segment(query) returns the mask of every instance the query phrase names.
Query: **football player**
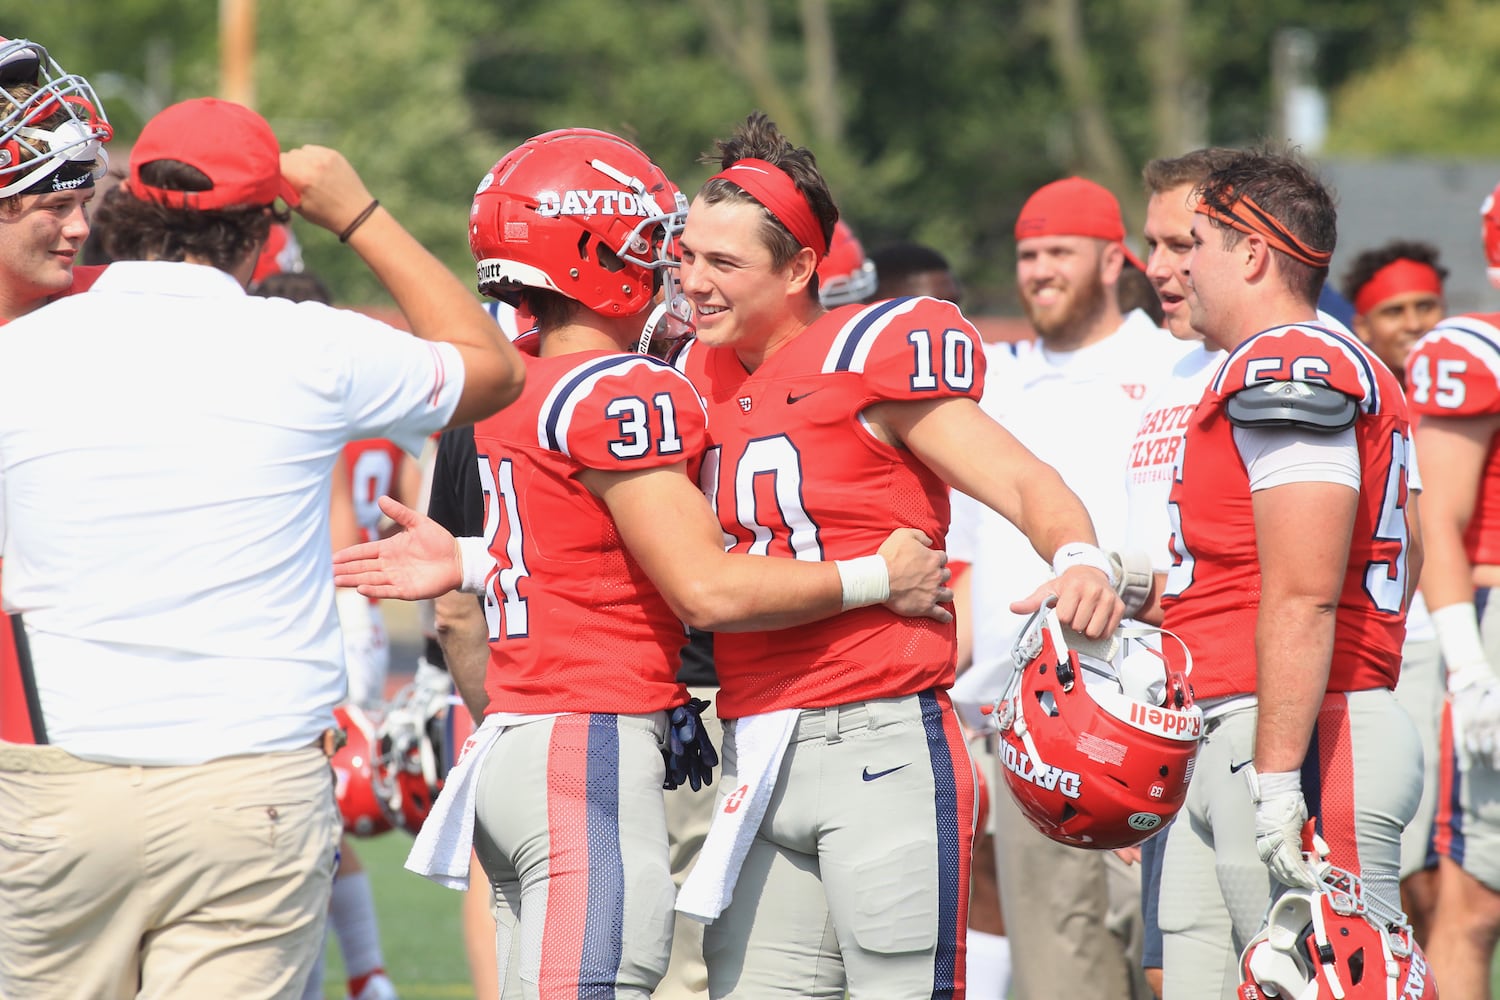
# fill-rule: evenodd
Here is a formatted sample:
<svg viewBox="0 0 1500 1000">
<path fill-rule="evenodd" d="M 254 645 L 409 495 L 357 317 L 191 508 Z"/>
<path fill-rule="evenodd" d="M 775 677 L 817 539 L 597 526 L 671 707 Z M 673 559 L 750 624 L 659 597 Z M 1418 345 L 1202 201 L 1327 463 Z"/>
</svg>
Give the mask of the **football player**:
<svg viewBox="0 0 1500 1000">
<path fill-rule="evenodd" d="M 887 532 L 848 561 L 806 563 L 771 561 L 724 552 L 721 532 L 689 472 L 704 458 L 706 414 L 693 386 L 667 363 L 628 350 L 636 346 L 659 287 L 680 213 L 677 190 L 644 153 L 615 135 L 570 128 L 536 137 L 502 158 L 478 185 L 469 233 L 482 291 L 522 301 L 538 324 L 524 394 L 508 418 L 480 421 L 473 430 L 486 511 L 485 536 L 460 545 L 434 523 L 387 499 L 381 505 L 409 532 L 340 555 L 338 581 L 374 596 L 436 596 L 461 582 L 484 595 L 492 650 L 485 678 L 488 713 L 419 836 L 407 865 L 461 884 L 469 871 L 468 831 L 494 891 L 502 994 L 649 996 L 667 967 L 674 917 L 662 793 L 664 777 L 699 784 L 712 758 L 697 759 L 696 710 L 676 678 L 685 622 L 704 629 L 778 628 L 876 604 L 948 622 L 945 557 L 916 529 Z M 410 589 L 378 564 L 403 554 L 433 553 Z"/>
<path fill-rule="evenodd" d="M 1342 291 L 1354 307 L 1352 330 L 1391 370 L 1411 398 L 1411 386 L 1407 379 L 1407 359 L 1413 347 L 1445 314 L 1444 284 L 1448 271 L 1439 262 L 1437 249 L 1428 243 L 1398 240 L 1356 255 L 1344 274 Z M 1401 672 L 1395 695 L 1416 724 L 1422 740 L 1424 767 L 1423 795 L 1417 815 L 1402 835 L 1402 900 L 1417 940 L 1426 946 L 1436 901 L 1438 858 L 1431 848 L 1440 782 L 1440 724 L 1445 692 L 1440 646 L 1421 590 L 1414 596 L 1408 614 Z M 1423 407 L 1412 406 L 1414 427 Z M 1438 468 L 1439 479 L 1447 470 Z"/>
<path fill-rule="evenodd" d="M 102 268 L 74 266 L 90 228 L 86 209 L 109 162 L 103 146 L 113 135 L 103 109 L 86 80 L 64 72 L 41 45 L 24 39 L 0 39 L 0 266 L 0 326 L 31 312 L 57 297 L 86 289 Z M 0 739 L 30 742 L 39 736 L 36 697 L 20 617 L 0 614 Z"/>
<path fill-rule="evenodd" d="M 1050 593 L 1066 623 L 1095 637 L 1112 631 L 1122 609 L 1087 514 L 1054 472 L 978 409 L 985 365 L 977 332 L 952 304 L 929 298 L 903 298 L 824 311 L 815 272 L 830 245 L 838 212 L 810 151 L 791 144 L 763 114 L 755 113 L 709 159 L 723 168 L 697 193 L 682 234 L 682 285 L 693 306 L 697 336 L 676 359 L 706 401 L 711 461 L 703 463 L 702 480 L 731 550 L 769 556 L 772 563 L 847 558 L 876 541 L 876 526 L 896 519 L 939 538 L 947 532 L 950 484 L 974 495 L 1020 525 L 1057 574 L 1014 608 L 1033 611 Z M 721 807 L 697 866 L 679 896 L 679 910 L 708 920 L 704 949 L 713 996 L 962 996 L 965 988 L 965 932 L 976 799 L 973 769 L 947 691 L 954 679 L 955 630 L 867 608 L 814 626 L 715 637 L 721 715 L 726 721 Z"/>
<path fill-rule="evenodd" d="M 1196 189 L 1191 251 L 1180 271 L 1191 323 L 1210 347 L 1229 351 L 1189 419 L 1170 497 L 1172 563 L 1164 588 L 1165 627 L 1187 642 L 1199 665 L 1192 682 L 1211 723 L 1192 778 L 1185 813 L 1169 830 L 1162 871 L 1160 908 L 1166 996 L 1236 997 L 1238 952 L 1260 930 L 1270 901 L 1288 886 L 1311 888 L 1316 882 L 1303 853 L 1303 827 L 1311 814 L 1333 863 L 1363 878 L 1365 893 L 1399 912 L 1400 835 L 1421 793 L 1421 748 L 1414 726 L 1392 695 L 1399 671 L 1405 619 L 1420 558 L 1405 401 L 1395 377 L 1355 337 L 1319 322 L 1316 305 L 1336 239 L 1335 211 L 1328 192 L 1299 160 L 1287 155 L 1239 150 Z"/>
<path fill-rule="evenodd" d="M 1407 360 L 1408 393 L 1419 420 L 1416 435 L 1426 486 L 1420 511 L 1428 555 L 1420 580 L 1445 663 L 1448 695 L 1440 737 L 1438 807 L 1434 843 L 1438 856 L 1437 901 L 1427 942 L 1433 969 L 1445 992 L 1458 996 L 1486 996 L 1493 954 L 1500 934 L 1500 682 L 1493 665 L 1500 662 L 1500 601 L 1490 603 L 1500 579 L 1500 382 L 1500 313 L 1450 316 L 1421 338 Z M 1500 288 L 1500 214 L 1493 193 L 1482 206 L 1482 231 L 1490 281 Z"/>
</svg>

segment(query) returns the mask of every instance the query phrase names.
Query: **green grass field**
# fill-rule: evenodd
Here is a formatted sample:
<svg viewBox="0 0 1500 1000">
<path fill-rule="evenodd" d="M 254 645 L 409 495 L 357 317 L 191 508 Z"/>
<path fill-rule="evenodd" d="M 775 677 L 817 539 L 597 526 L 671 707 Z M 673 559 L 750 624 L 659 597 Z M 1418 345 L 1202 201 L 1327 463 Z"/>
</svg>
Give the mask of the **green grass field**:
<svg viewBox="0 0 1500 1000">
<path fill-rule="evenodd" d="M 378 911 L 387 970 L 403 1000 L 451 1000 L 474 997 L 465 961 L 460 920 L 461 893 L 440 887 L 402 868 L 413 838 L 398 831 L 355 842 L 359 856 L 369 873 Z M 329 942 L 324 995 L 331 1000 L 342 1000 L 346 996 L 343 966 L 336 944 Z"/>
</svg>

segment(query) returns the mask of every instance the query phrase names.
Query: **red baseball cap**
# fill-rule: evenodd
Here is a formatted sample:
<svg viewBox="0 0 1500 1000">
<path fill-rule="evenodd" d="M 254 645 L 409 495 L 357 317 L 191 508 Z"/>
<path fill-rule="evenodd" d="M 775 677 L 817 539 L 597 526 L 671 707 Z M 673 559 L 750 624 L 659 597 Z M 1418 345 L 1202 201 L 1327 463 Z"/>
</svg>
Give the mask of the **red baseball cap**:
<svg viewBox="0 0 1500 1000">
<path fill-rule="evenodd" d="M 1118 201 L 1114 195 L 1097 183 L 1080 177 L 1070 177 L 1044 185 L 1032 194 L 1024 204 L 1015 226 L 1015 239 L 1048 236 L 1075 236 L 1095 238 L 1120 243 L 1128 260 L 1138 269 L 1144 271 L 1144 266 L 1125 243 L 1126 231 Z"/>
<path fill-rule="evenodd" d="M 203 211 L 269 205 L 279 197 L 292 207 L 298 204 L 300 196 L 281 174 L 279 142 L 269 124 L 256 112 L 240 104 L 212 98 L 196 98 L 170 106 L 148 121 L 132 150 L 128 190 L 137 197 L 171 207 Z M 213 187 L 204 191 L 179 191 L 153 187 L 140 178 L 141 166 L 160 160 L 176 160 L 196 168 L 209 177 Z"/>
</svg>

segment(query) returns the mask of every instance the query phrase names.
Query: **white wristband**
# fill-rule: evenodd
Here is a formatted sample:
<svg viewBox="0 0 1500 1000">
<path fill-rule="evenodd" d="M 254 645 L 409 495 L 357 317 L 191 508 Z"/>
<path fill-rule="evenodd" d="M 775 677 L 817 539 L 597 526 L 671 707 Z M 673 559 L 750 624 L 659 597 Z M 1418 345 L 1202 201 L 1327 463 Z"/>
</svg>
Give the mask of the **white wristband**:
<svg viewBox="0 0 1500 1000">
<path fill-rule="evenodd" d="M 1485 678 L 1482 673 L 1491 672 L 1484 649 L 1474 605 L 1470 602 L 1446 605 L 1430 612 L 1430 617 L 1437 634 L 1442 655 L 1447 666 L 1449 691 L 1457 691 Z"/>
<path fill-rule="evenodd" d="M 495 571 L 497 567 L 484 539 L 480 537 L 462 537 L 457 539 L 462 565 L 462 581 L 459 588 L 462 592 L 479 595 L 485 592 L 489 578 Z"/>
<path fill-rule="evenodd" d="M 888 568 L 883 557 L 877 554 L 849 560 L 839 560 L 835 562 L 840 576 L 842 588 L 842 606 L 844 610 L 881 604 L 890 598 L 890 589 Z"/>
<path fill-rule="evenodd" d="M 1098 546 L 1087 543 L 1076 542 L 1065 544 L 1057 550 L 1052 561 L 1053 574 L 1060 577 L 1066 570 L 1075 566 L 1086 566 L 1098 569 L 1106 575 L 1112 587 L 1117 586 L 1117 580 L 1110 559 Z"/>
</svg>

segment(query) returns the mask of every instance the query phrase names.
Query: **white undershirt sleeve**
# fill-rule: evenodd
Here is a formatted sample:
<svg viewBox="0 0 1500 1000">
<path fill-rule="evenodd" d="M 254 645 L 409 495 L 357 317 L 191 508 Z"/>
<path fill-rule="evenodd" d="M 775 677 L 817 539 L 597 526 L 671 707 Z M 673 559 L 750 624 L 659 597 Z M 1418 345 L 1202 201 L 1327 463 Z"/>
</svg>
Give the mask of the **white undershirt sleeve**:
<svg viewBox="0 0 1500 1000">
<path fill-rule="evenodd" d="M 1357 491 L 1360 487 L 1360 461 L 1353 427 L 1334 433 L 1321 433 L 1297 427 L 1251 428 L 1235 426 L 1233 434 L 1247 472 L 1252 492 L 1290 483 L 1307 482 L 1325 482 L 1343 484 Z"/>
</svg>

